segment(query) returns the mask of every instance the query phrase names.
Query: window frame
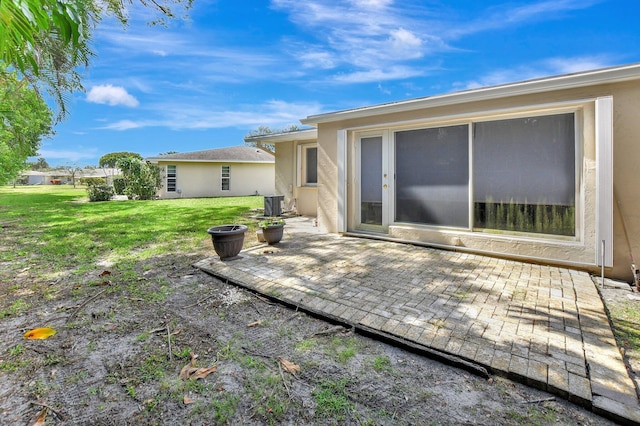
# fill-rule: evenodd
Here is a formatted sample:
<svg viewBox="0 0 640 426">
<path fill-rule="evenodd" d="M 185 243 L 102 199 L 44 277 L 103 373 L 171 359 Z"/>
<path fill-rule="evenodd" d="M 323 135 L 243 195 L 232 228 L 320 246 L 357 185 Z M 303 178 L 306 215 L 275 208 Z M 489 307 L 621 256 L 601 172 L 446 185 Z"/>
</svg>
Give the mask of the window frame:
<svg viewBox="0 0 640 426">
<path fill-rule="evenodd" d="M 426 121 L 418 120 L 402 123 L 395 123 L 379 128 L 390 130 L 393 143 L 392 149 L 395 154 L 396 133 L 411 130 L 430 129 L 464 124 L 469 127 L 469 227 L 454 227 L 395 221 L 395 198 L 392 206 L 394 213 L 390 225 L 406 225 L 418 228 L 443 230 L 456 229 L 477 234 L 489 234 L 497 236 L 530 238 L 559 241 L 582 241 L 582 223 L 584 214 L 583 175 L 582 165 L 584 158 L 584 109 L 587 104 L 593 104 L 595 99 L 571 101 L 559 104 L 526 106 L 507 111 L 489 111 L 450 117 L 441 117 Z M 564 113 L 574 113 L 575 173 L 575 199 L 574 236 L 502 230 L 489 228 L 479 228 L 475 226 L 474 219 L 473 176 L 474 124 L 479 122 L 496 121 L 521 118 L 563 114 Z M 363 128 L 355 131 L 358 135 L 368 131 Z M 394 159 L 393 169 L 394 177 L 396 172 Z"/>
<path fill-rule="evenodd" d="M 317 143 L 308 143 L 304 144 L 299 144 L 297 148 L 297 187 L 317 187 L 318 184 L 317 179 L 317 166 L 318 158 L 317 154 L 318 150 L 318 146 Z M 316 149 L 316 182 L 311 182 L 307 181 L 308 177 L 307 172 L 307 152 L 312 149 Z"/>
<path fill-rule="evenodd" d="M 221 165 L 221 191 L 230 191 L 231 189 L 231 166 L 229 165 Z M 226 189 L 225 186 L 225 182 L 226 184 Z M 225 173 L 225 169 L 226 167 L 226 171 Z"/>
<path fill-rule="evenodd" d="M 177 179 L 177 165 L 172 164 L 166 166 L 166 192 L 178 192 Z M 173 173 L 169 170 L 173 167 Z"/>
</svg>

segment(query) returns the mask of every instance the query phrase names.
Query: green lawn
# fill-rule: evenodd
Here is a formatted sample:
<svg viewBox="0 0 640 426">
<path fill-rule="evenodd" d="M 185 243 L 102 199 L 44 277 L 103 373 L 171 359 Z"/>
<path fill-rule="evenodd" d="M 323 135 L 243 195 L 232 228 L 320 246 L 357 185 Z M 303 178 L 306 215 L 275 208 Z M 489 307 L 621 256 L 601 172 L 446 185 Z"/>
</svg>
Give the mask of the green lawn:
<svg viewBox="0 0 640 426">
<path fill-rule="evenodd" d="M 16 188 L 5 186 L 0 188 L 0 262 L 10 262 L 32 267 L 55 269 L 77 268 L 103 260 L 119 262 L 143 259 L 151 256 L 181 252 L 201 251 L 210 248 L 213 256 L 213 250 L 210 238 L 206 231 L 209 227 L 227 223 L 242 223 L 255 230 L 256 221 L 248 217 L 249 210 L 263 206 L 263 196 L 217 198 L 133 201 L 88 202 L 86 189 L 67 186 L 25 186 Z M 253 242 L 247 233 L 246 244 Z"/>
</svg>

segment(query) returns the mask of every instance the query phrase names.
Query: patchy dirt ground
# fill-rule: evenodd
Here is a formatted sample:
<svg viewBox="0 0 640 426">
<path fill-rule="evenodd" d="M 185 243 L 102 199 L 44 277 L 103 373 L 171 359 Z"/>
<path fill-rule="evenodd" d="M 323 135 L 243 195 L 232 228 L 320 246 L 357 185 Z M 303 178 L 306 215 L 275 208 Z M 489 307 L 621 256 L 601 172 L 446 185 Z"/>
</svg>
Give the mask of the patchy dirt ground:
<svg viewBox="0 0 640 426">
<path fill-rule="evenodd" d="M 529 424 L 604 425 L 613 423 L 572 404 L 526 386 L 497 377 L 488 380 L 395 347 L 379 342 L 282 306 L 218 280 L 189 266 L 203 256 L 194 254 L 159 257 L 117 269 L 105 264 L 83 273 L 70 273 L 48 277 L 48 282 L 32 283 L 43 276 L 26 269 L 1 274 L 2 312 L 0 342 L 0 412 L 2 425 L 25 425 L 36 420 L 44 409 L 47 425 L 96 425 L 331 424 L 364 425 Z M 39 326 L 51 326 L 58 332 L 47 340 L 24 340 L 24 332 Z M 29 304 L 28 309 L 10 309 L 17 297 Z M 7 272 L 11 265 L 0 265 Z"/>
<path fill-rule="evenodd" d="M 630 376 L 634 381 L 636 385 L 636 389 L 640 389 L 640 351 L 637 349 L 640 344 L 640 293 L 626 283 L 605 279 L 605 287 L 601 286 L 601 279 L 595 278 L 594 280 L 600 289 L 601 295 L 609 312 L 609 316 L 613 319 L 618 341 L 629 369 Z"/>
</svg>

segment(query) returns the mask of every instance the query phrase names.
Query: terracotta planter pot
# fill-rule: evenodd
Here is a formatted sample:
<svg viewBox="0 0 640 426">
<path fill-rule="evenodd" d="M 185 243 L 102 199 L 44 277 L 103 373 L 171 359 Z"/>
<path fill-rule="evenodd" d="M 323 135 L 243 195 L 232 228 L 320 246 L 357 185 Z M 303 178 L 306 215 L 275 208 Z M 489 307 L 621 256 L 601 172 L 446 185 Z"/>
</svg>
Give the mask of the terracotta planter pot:
<svg viewBox="0 0 640 426">
<path fill-rule="evenodd" d="M 206 231 L 211 235 L 215 252 L 218 254 L 221 260 L 229 259 L 237 256 L 242 249 L 244 240 L 245 233 L 248 228 L 244 225 L 237 225 L 232 224 L 228 225 L 223 225 L 210 228 Z"/>
<path fill-rule="evenodd" d="M 262 228 L 263 238 L 269 245 L 278 243 L 282 239 L 283 235 L 284 223 L 279 225 L 270 225 Z"/>
</svg>

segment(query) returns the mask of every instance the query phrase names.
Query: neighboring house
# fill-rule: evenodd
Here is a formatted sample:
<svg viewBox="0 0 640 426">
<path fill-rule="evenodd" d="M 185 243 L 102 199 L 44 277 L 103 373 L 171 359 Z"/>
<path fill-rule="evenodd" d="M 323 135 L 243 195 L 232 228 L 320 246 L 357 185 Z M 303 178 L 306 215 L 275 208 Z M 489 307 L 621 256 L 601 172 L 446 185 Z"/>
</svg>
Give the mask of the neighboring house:
<svg viewBox="0 0 640 426">
<path fill-rule="evenodd" d="M 274 195 L 274 156 L 259 148 L 244 146 L 231 147 L 184 153 L 169 154 L 156 157 L 147 158 L 148 161 L 159 166 L 163 172 L 163 185 L 159 192 L 161 198 L 184 198 L 259 195 Z"/>
<path fill-rule="evenodd" d="M 317 162 L 317 129 L 309 129 L 282 133 L 253 136 L 245 138 L 245 142 L 260 144 L 269 144 L 275 146 L 275 194 L 284 196 L 284 210 L 295 210 L 299 215 L 316 216 L 318 203 L 317 194 L 318 171 Z"/>
<path fill-rule="evenodd" d="M 640 199 L 638 192 L 640 149 L 640 64 L 635 64 L 496 86 L 311 116 L 300 121 L 317 128 L 317 215 L 320 228 L 327 232 L 363 235 L 551 264 L 572 266 L 599 273 L 603 262 L 607 276 L 631 280 L 634 255 L 640 257 Z M 294 148 L 313 139 L 276 143 L 277 175 L 294 176 L 290 168 L 305 161 L 306 150 Z M 300 180 L 290 185 L 299 189 Z M 282 145 L 286 153 L 278 153 Z"/>
<path fill-rule="evenodd" d="M 20 174 L 22 181 L 29 185 L 71 184 L 73 184 L 73 179 L 70 173 L 65 170 L 53 170 L 49 171 L 26 171 Z M 83 169 L 78 171 L 75 176 L 75 179 L 90 177 L 96 177 L 105 178 L 111 185 L 113 176 L 121 175 L 120 169 L 106 168 L 96 168 L 94 169 Z"/>
<path fill-rule="evenodd" d="M 18 182 L 22 182 L 28 185 L 47 185 L 57 181 L 63 181 L 64 179 L 65 184 L 67 178 L 66 174 L 62 175 L 57 171 L 26 171 L 21 173 Z"/>
</svg>

